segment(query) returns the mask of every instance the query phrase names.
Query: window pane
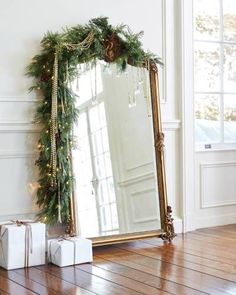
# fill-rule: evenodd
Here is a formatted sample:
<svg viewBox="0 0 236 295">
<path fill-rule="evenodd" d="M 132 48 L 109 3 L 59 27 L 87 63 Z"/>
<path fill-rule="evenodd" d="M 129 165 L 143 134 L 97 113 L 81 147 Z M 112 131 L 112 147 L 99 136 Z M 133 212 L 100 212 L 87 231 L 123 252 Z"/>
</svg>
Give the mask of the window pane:
<svg viewBox="0 0 236 295">
<path fill-rule="evenodd" d="M 220 63 L 219 45 L 206 42 L 195 42 L 195 91 L 205 92 L 210 91 L 220 91 L 220 71 L 219 67 Z"/>
<path fill-rule="evenodd" d="M 228 41 L 236 41 L 236 1 L 234 0 L 223 0 L 223 13 L 224 35 L 224 39 Z"/>
<path fill-rule="evenodd" d="M 94 155 L 99 155 L 103 153 L 102 136 L 101 130 L 97 130 L 99 131 L 94 132 L 92 135 L 93 151 Z"/>
<path fill-rule="evenodd" d="M 111 206 L 112 221 L 113 227 L 114 228 L 118 228 L 119 226 L 118 220 L 117 207 L 116 203 L 113 203 Z"/>
<path fill-rule="evenodd" d="M 112 169 L 111 162 L 110 153 L 108 152 L 104 154 L 105 165 L 106 169 L 106 177 L 112 176 Z"/>
<path fill-rule="evenodd" d="M 220 23 L 219 10 L 220 12 L 219 5 L 219 0 L 195 0 L 194 3 L 194 7 L 195 29 L 195 39 L 208 40 L 219 40 L 219 35 L 220 37 L 219 31 Z"/>
<path fill-rule="evenodd" d="M 99 204 L 105 204 L 109 203 L 109 194 L 107 186 L 107 181 L 105 180 L 103 180 L 99 182 L 99 193 L 98 191 L 99 197 Z"/>
<path fill-rule="evenodd" d="M 98 109 L 96 105 L 95 107 L 93 107 L 89 110 L 89 114 L 90 124 L 91 132 L 94 132 L 100 128 L 100 122 L 99 118 Z"/>
<path fill-rule="evenodd" d="M 104 155 L 99 155 L 101 156 L 94 157 L 95 168 L 97 177 L 100 179 L 107 177 L 106 176 L 106 168 L 104 159 Z"/>
<path fill-rule="evenodd" d="M 109 192 L 109 198 L 110 202 L 116 202 L 116 198 L 113 179 L 112 177 L 109 177 L 107 181 L 108 188 Z"/>
<path fill-rule="evenodd" d="M 111 210 L 110 205 L 104 205 L 106 206 L 102 206 L 100 207 L 101 221 L 101 225 L 102 231 L 108 231 L 113 229 L 112 222 L 111 214 Z"/>
<path fill-rule="evenodd" d="M 105 109 L 105 107 L 104 102 L 101 102 L 98 107 L 100 122 L 100 127 L 105 127 L 107 124 Z"/>
<path fill-rule="evenodd" d="M 236 141 L 236 96 L 235 94 L 233 95 L 224 95 L 224 131 L 225 141 L 229 142 Z"/>
<path fill-rule="evenodd" d="M 234 45 L 227 45 L 225 46 L 224 47 L 224 91 L 227 92 L 236 92 L 236 46 Z"/>
<path fill-rule="evenodd" d="M 103 146 L 103 150 L 104 152 L 109 151 L 109 142 L 107 128 L 103 128 L 101 131 L 102 137 Z"/>
<path fill-rule="evenodd" d="M 210 95 L 204 94 L 206 95 L 195 95 L 195 134 L 197 142 L 220 142 L 220 124 L 219 117 L 220 119 L 219 96 L 217 95 Z"/>
<path fill-rule="evenodd" d="M 72 83 L 72 88 L 73 92 L 77 95 L 77 100 L 76 102 L 77 106 L 81 106 L 84 103 L 93 98 L 95 98 L 95 95 L 99 96 L 98 95 L 103 92 L 102 73 L 102 66 L 101 66 L 99 61 L 97 61 L 97 65 L 96 67 L 91 65 L 92 64 L 82 64 L 78 65 L 78 74 L 76 78 Z"/>
</svg>

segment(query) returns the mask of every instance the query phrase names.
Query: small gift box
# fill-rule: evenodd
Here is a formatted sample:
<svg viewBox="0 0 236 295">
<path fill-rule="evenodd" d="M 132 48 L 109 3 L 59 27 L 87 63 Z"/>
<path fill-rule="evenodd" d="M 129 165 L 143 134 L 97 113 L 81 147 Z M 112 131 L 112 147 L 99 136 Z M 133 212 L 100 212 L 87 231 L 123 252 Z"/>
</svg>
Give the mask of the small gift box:
<svg viewBox="0 0 236 295">
<path fill-rule="evenodd" d="M 63 238 L 48 240 L 48 260 L 54 264 L 60 267 L 91 262 L 93 261 L 92 246 L 92 241 L 88 239 L 77 237 L 63 237 Z"/>
<path fill-rule="evenodd" d="M 45 264 L 45 224 L 40 223 L 31 221 L 9 221 L 11 222 L 0 223 L 0 266 L 8 270 L 26 267 L 40 265 Z"/>
</svg>

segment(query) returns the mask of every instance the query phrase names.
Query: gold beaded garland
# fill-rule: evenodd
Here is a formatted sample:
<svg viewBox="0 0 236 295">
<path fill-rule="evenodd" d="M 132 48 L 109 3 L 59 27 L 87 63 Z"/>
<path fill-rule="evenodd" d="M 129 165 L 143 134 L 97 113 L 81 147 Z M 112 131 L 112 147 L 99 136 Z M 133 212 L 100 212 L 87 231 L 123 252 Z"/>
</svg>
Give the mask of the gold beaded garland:
<svg viewBox="0 0 236 295">
<path fill-rule="evenodd" d="M 49 173 L 48 176 L 52 176 L 52 186 L 57 185 L 58 187 L 58 221 L 61 222 L 61 203 L 60 188 L 60 184 L 59 179 L 57 182 L 57 175 L 56 175 L 59 170 L 57 167 L 57 155 L 56 136 L 58 132 L 58 127 L 61 128 L 61 124 L 57 125 L 57 118 L 58 100 L 57 96 L 58 92 L 58 49 L 56 49 L 55 53 L 53 69 L 53 74 L 51 78 L 52 82 L 52 93 L 51 100 L 52 98 L 51 111 L 51 119 L 49 120 L 50 126 L 51 153 L 50 156 L 50 167 L 52 167 L 52 173 Z M 94 39 L 94 34 L 92 30 L 88 35 L 83 41 L 78 44 L 62 44 L 62 46 L 65 46 L 68 50 L 72 50 L 76 48 L 80 48 L 81 50 L 88 49 L 91 45 Z M 64 112 L 63 100 L 61 106 Z M 63 146 L 61 146 L 61 150 L 64 150 Z M 66 184 L 68 185 L 69 183 L 67 180 Z M 64 125 L 62 128 L 65 129 Z M 49 72 L 51 70 L 46 70 Z M 44 103 L 47 104 L 47 102 Z"/>
<path fill-rule="evenodd" d="M 53 184 L 55 184 L 56 178 L 57 155 L 56 148 L 56 144 L 57 124 L 57 102 L 58 82 L 58 53 L 56 50 L 55 54 L 53 70 L 53 74 L 55 78 L 53 81 L 52 90 L 52 97 L 51 116 L 51 156 L 50 160 L 52 168 Z"/>
</svg>

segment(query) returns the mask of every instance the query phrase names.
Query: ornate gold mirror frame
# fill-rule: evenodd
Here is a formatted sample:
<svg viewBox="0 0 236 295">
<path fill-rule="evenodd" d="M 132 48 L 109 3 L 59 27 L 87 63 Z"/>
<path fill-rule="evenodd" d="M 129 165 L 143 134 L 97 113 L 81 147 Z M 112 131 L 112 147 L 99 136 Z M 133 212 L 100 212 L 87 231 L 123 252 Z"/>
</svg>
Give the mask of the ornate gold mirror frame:
<svg viewBox="0 0 236 295">
<path fill-rule="evenodd" d="M 168 204 L 167 191 L 166 178 L 164 154 L 164 134 L 162 130 L 161 109 L 160 103 L 158 69 L 156 63 L 151 60 L 146 61 L 142 66 L 147 69 L 149 73 L 150 87 L 152 111 L 155 152 L 155 163 L 157 175 L 157 183 L 159 199 L 161 226 L 161 230 L 157 230 L 124 234 L 94 238 L 93 239 L 93 245 L 98 246 L 117 243 L 138 239 L 153 237 L 159 237 L 166 241 L 171 242 L 176 235 L 174 229 L 171 206 Z M 106 50 L 107 54 L 104 60 L 110 62 L 114 62 L 113 58 L 117 56 L 117 44 L 109 43 L 110 51 Z M 75 203 L 75 196 L 71 204 L 71 209 L 73 216 L 76 216 Z M 71 227 L 73 228 L 73 232 L 77 232 L 76 218 L 73 218 L 74 222 L 72 222 Z M 131 61 L 129 65 L 133 65 Z"/>
<path fill-rule="evenodd" d="M 168 205 L 167 193 L 166 180 L 165 166 L 164 153 L 164 134 L 162 130 L 161 115 L 160 99 L 159 92 L 159 87 L 158 70 L 156 64 L 151 63 L 149 71 L 150 75 L 151 98 L 152 104 L 153 129 L 154 133 L 155 153 L 156 166 L 158 187 L 161 224 L 162 233 L 161 234 L 161 238 L 164 240 L 171 241 L 175 236 L 174 228 L 173 224 L 172 211 L 171 206 Z"/>
<path fill-rule="evenodd" d="M 78 64 L 82 63 L 93 62 L 97 59 L 103 60 L 109 63 L 116 63 L 123 71 L 127 64 L 137 67 L 145 67 L 149 73 L 152 110 L 157 178 L 161 224 L 161 230 L 148 232 L 102 237 L 93 240 L 94 245 L 99 245 L 146 237 L 159 236 L 164 240 L 171 241 L 175 236 L 173 224 L 172 211 L 170 206 L 168 206 L 164 157 L 164 135 L 162 131 L 160 101 L 158 85 L 158 70 L 156 64 L 161 62 L 154 54 L 145 52 L 139 39 L 141 35 L 132 33 L 125 24 L 114 27 L 108 23 L 108 19 L 102 17 L 90 20 L 88 24 L 65 29 L 62 33 L 47 33 L 41 43 L 41 52 L 35 56 L 27 69 L 27 75 L 34 78 L 35 84 L 29 89 L 40 92 L 42 99 L 36 112 L 36 122 L 42 124 L 42 130 L 40 134 L 38 144 L 39 156 L 36 164 L 39 169 L 39 175 L 37 197 L 37 204 L 40 208 L 39 217 L 42 221 L 51 225 L 59 223 L 65 225 L 67 229 L 67 234 L 73 235 L 77 234 L 77 224 L 74 188 L 74 181 L 72 164 L 73 130 L 78 115 L 75 103 L 75 96 L 69 84 L 78 74 Z"/>
</svg>

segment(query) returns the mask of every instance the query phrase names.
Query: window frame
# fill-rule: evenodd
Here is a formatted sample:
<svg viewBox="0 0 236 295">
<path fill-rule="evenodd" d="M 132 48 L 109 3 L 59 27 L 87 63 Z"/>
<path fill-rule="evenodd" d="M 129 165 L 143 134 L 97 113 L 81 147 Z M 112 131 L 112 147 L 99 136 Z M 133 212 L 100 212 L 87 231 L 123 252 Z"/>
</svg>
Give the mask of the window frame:
<svg viewBox="0 0 236 295">
<path fill-rule="evenodd" d="M 236 41 L 228 41 L 224 40 L 224 23 L 223 0 L 219 0 L 219 40 L 211 40 L 206 38 L 204 39 L 195 38 L 194 34 L 195 28 L 195 17 L 194 8 L 196 0 L 192 0 L 194 5 L 192 6 L 193 12 L 193 46 L 193 61 L 195 61 L 195 43 L 218 44 L 219 48 L 219 76 L 220 84 L 219 91 L 196 91 L 194 86 L 195 82 L 194 72 L 195 70 L 195 65 L 193 62 L 193 77 L 194 81 L 193 88 L 194 112 L 194 131 L 195 151 L 205 151 L 210 152 L 208 151 L 228 150 L 232 150 L 236 149 L 236 140 L 231 142 L 226 142 L 224 134 L 225 133 L 224 126 L 224 95 L 230 94 L 234 94 L 236 97 L 236 87 L 234 92 L 228 92 L 224 91 L 224 45 L 232 45 L 236 46 Z M 219 114 L 220 134 L 220 141 L 218 142 L 208 141 L 210 142 L 196 142 L 196 127 L 195 104 L 195 96 L 198 95 L 208 95 L 206 94 L 219 95 Z"/>
</svg>

